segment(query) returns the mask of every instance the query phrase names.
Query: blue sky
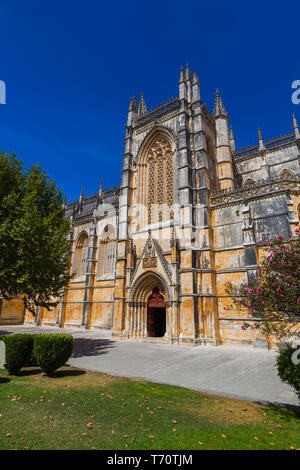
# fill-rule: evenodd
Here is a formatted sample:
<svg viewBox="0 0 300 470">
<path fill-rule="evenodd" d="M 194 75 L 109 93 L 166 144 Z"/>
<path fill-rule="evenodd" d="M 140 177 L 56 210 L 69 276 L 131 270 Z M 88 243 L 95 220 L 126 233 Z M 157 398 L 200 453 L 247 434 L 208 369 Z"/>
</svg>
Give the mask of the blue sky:
<svg viewBox="0 0 300 470">
<path fill-rule="evenodd" d="M 130 97 L 143 91 L 148 109 L 178 94 L 178 81 L 180 66 L 189 63 L 192 70 L 197 70 L 201 88 L 201 99 L 212 112 L 216 87 L 219 88 L 235 133 L 238 148 L 257 143 L 257 126 L 261 127 L 264 139 L 268 139 L 292 130 L 292 114 L 295 113 L 300 125 L 300 105 L 291 103 L 292 81 L 300 80 L 299 59 L 300 52 L 299 37 L 300 3 L 295 1 L 276 2 L 272 1 L 215 1 L 210 4 L 206 1 L 127 1 L 103 2 L 99 0 L 46 0 L 42 2 L 30 0 L 0 0 L 0 80 L 5 81 L 7 90 L 6 105 L 0 105 L 0 149 L 14 152 L 28 166 L 37 161 L 65 192 L 68 200 L 78 198 L 82 185 L 86 195 L 97 192 L 101 178 L 105 189 L 119 184 L 122 161 L 124 130 Z"/>
</svg>

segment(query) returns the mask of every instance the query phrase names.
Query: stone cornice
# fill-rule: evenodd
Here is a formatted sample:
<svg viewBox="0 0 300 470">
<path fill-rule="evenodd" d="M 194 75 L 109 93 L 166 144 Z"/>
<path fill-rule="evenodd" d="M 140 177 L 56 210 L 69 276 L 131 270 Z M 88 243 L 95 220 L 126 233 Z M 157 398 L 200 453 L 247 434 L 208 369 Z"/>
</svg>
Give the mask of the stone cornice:
<svg viewBox="0 0 300 470">
<path fill-rule="evenodd" d="M 253 200 L 258 199 L 264 199 L 277 196 L 277 195 L 288 192 L 295 194 L 300 194 L 300 178 L 296 176 L 285 176 L 281 178 L 271 178 L 260 181 L 256 184 L 244 186 L 232 189 L 223 190 L 211 196 L 211 208 L 216 209 L 220 207 L 228 206 L 242 203 L 245 200 L 249 199 Z"/>
</svg>

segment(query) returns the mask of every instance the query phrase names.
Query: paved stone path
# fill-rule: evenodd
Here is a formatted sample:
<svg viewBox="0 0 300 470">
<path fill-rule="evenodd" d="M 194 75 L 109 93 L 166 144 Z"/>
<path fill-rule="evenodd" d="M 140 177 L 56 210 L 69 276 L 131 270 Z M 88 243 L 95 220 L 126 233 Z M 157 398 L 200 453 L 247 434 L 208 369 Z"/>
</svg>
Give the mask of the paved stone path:
<svg viewBox="0 0 300 470">
<path fill-rule="evenodd" d="M 276 352 L 268 350 L 226 346 L 200 346 L 196 347 L 184 346 L 174 346 L 157 342 L 140 341 L 136 340 L 124 341 L 117 341 L 96 331 L 74 330 L 54 328 L 19 326 L 0 326 L 0 335 L 13 332 L 42 333 L 56 332 L 73 334 L 75 340 L 74 351 L 68 364 L 81 368 L 129 378 L 141 378 L 155 382 L 181 386 L 195 390 L 241 399 L 273 404 L 292 405 L 299 405 L 297 397 L 290 386 L 282 383 L 277 375 L 276 366 Z"/>
</svg>

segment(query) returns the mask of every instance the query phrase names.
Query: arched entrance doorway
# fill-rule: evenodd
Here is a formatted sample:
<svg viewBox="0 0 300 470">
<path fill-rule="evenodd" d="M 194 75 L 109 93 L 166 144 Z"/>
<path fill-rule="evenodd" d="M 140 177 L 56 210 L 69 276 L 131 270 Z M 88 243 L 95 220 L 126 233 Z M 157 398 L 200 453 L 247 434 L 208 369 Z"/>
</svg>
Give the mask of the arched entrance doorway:
<svg viewBox="0 0 300 470">
<path fill-rule="evenodd" d="M 149 337 L 163 337 L 166 332 L 166 307 L 164 297 L 160 294 L 159 290 L 156 286 L 153 290 L 152 294 L 149 298 L 147 308 L 147 331 Z"/>
</svg>

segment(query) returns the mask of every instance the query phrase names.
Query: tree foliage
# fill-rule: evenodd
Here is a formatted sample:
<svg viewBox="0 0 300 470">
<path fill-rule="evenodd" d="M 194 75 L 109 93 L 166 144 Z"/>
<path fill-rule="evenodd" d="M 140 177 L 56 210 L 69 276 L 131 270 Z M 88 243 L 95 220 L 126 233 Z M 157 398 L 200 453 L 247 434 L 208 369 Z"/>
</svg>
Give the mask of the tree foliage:
<svg viewBox="0 0 300 470">
<path fill-rule="evenodd" d="M 53 180 L 49 178 L 39 164 L 32 165 L 30 169 L 25 169 L 22 162 L 18 160 L 14 154 L 7 154 L 1 151 L 0 156 L 0 293 L 4 298 L 9 299 L 18 294 L 22 295 L 26 308 L 34 314 L 37 305 L 49 309 L 57 304 L 61 289 L 67 285 L 70 279 L 69 273 L 69 245 L 68 236 L 70 229 L 70 225 L 64 214 L 62 194 Z"/>
<path fill-rule="evenodd" d="M 293 239 L 286 240 L 281 236 L 270 242 L 265 242 L 265 246 L 266 256 L 263 260 L 262 265 L 258 271 L 258 278 L 251 279 L 248 283 L 244 283 L 239 286 L 235 286 L 230 283 L 226 284 L 226 292 L 233 297 L 233 304 L 239 310 L 247 311 L 252 318 L 252 322 L 245 322 L 242 328 L 254 328 L 259 330 L 264 334 L 273 334 L 280 340 L 285 340 L 300 336 L 300 247 L 299 230 L 297 228 Z"/>
</svg>

